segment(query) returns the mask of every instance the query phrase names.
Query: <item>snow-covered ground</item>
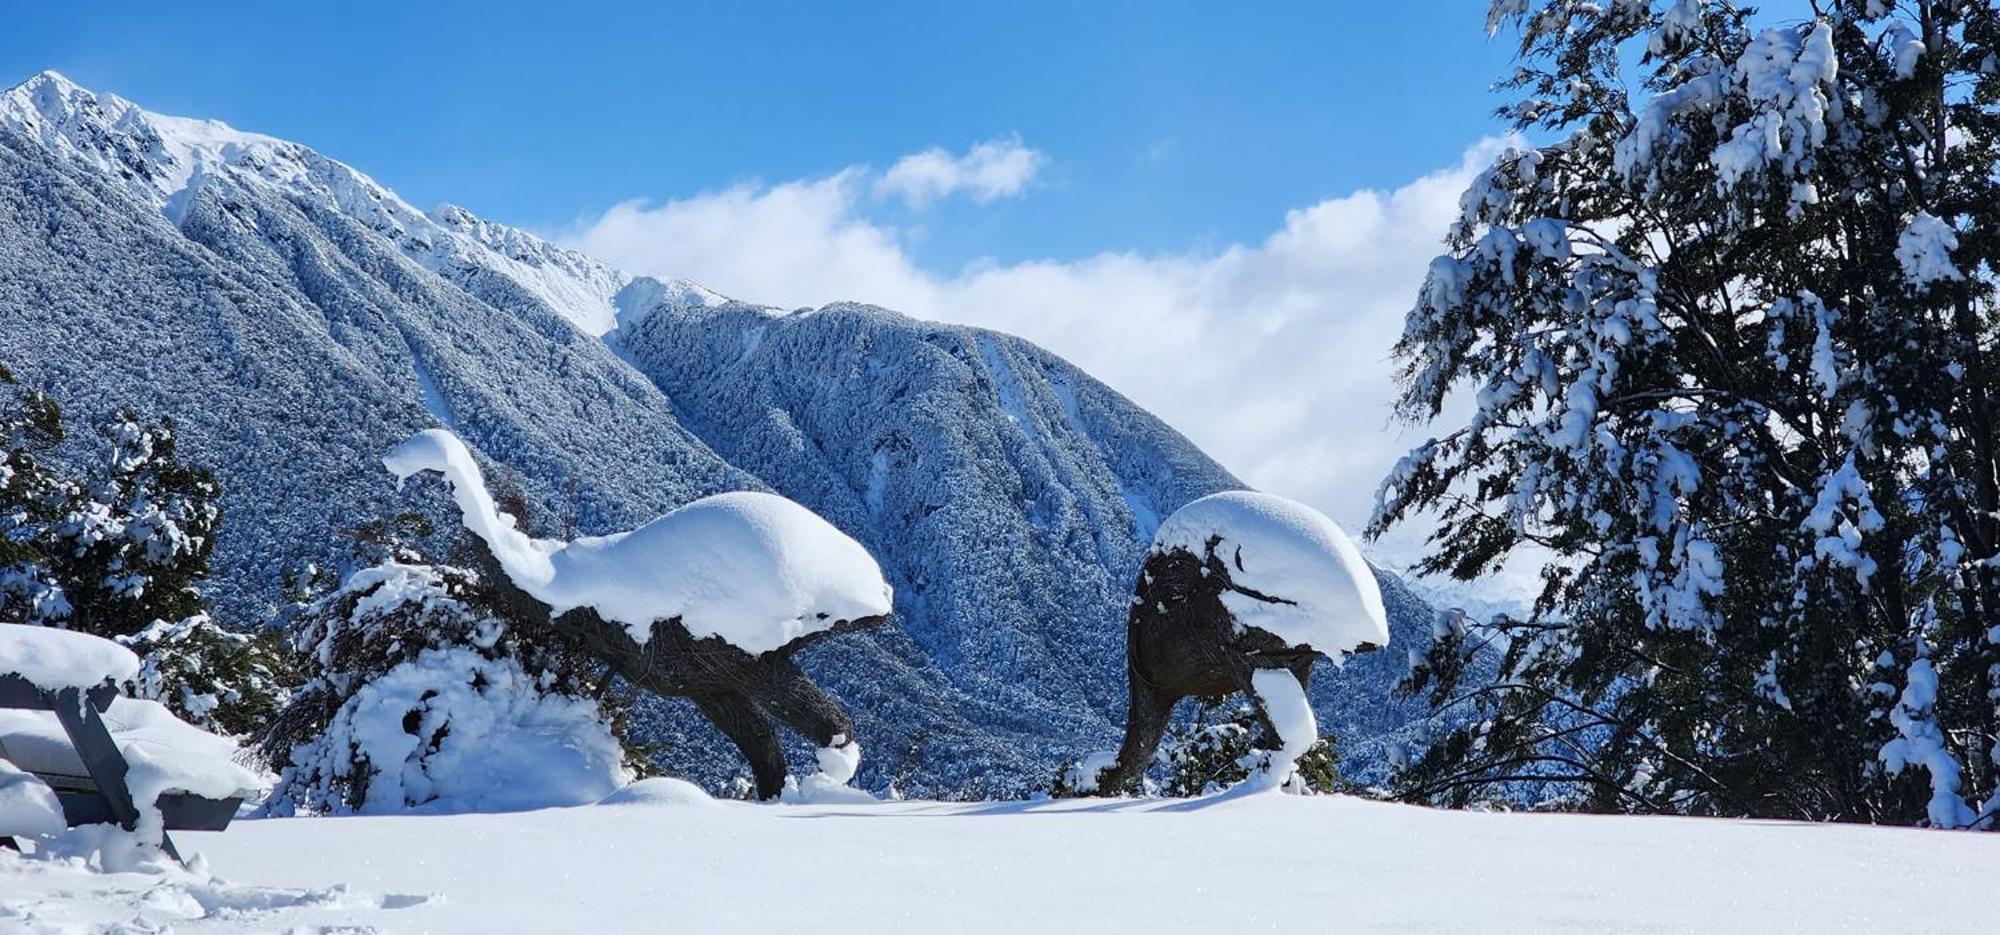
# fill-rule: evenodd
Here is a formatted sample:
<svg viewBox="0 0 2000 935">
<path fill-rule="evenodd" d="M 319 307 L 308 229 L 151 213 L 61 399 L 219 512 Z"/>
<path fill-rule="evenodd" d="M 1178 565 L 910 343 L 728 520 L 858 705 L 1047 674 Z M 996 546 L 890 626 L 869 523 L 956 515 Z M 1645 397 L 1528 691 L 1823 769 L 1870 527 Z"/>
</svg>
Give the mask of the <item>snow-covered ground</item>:
<svg viewBox="0 0 2000 935">
<path fill-rule="evenodd" d="M 1231 799 L 962 804 L 761 805 L 713 802 L 650 782 L 621 797 L 639 802 L 510 814 L 250 820 L 219 834 L 181 834 L 183 850 L 203 852 L 212 879 L 91 873 L 66 864 L 0 855 L 0 931 L 94 930 L 126 923 L 131 931 L 309 930 L 357 926 L 384 931 L 637 931 L 1178 932 L 1184 931 L 1611 932 L 1990 932 L 1990 882 L 2000 878 L 2000 840 L 1981 834 L 1760 822 L 1444 812 L 1337 797 L 1305 798 L 1266 794 Z"/>
</svg>

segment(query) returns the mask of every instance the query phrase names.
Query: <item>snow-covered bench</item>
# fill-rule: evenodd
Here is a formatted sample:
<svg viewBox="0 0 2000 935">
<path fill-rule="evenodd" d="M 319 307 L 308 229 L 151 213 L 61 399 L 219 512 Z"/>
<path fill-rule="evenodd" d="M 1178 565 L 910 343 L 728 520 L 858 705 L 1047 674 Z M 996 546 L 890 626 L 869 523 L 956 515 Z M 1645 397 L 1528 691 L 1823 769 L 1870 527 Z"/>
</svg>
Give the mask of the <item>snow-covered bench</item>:
<svg viewBox="0 0 2000 935">
<path fill-rule="evenodd" d="M 121 697 L 116 684 L 137 674 L 139 660 L 121 645 L 89 635 L 39 626 L 0 624 L 0 757 L 52 789 L 68 826 L 114 822 L 179 859 L 168 830 L 223 830 L 246 795 L 257 788 L 257 777 L 229 759 L 235 745 L 181 721 L 157 703 Z M 12 774 L 13 806 L 22 812 L 31 809 L 35 796 L 19 787 L 21 776 Z"/>
</svg>

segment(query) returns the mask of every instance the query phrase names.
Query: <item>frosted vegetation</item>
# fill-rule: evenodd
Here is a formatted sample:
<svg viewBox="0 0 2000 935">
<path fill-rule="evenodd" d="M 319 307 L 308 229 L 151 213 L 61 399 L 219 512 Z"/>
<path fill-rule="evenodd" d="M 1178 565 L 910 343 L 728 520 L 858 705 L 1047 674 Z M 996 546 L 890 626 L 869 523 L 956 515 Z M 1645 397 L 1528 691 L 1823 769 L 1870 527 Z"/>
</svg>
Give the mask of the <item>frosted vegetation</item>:
<svg viewBox="0 0 2000 935">
<path fill-rule="evenodd" d="M 262 741 L 281 778 L 262 810 L 275 815 L 510 810 L 591 803 L 632 779 L 633 758 L 616 733 L 625 713 L 620 697 L 610 693 L 598 665 L 546 633 L 506 616 L 476 574 L 447 565 L 436 565 L 391 538 L 379 563 L 358 570 L 300 612 L 293 634 L 307 680 Z"/>
<path fill-rule="evenodd" d="M 2000 199 L 1992 102 L 2000 97 L 2000 9 L 1986 3 L 1837 0 L 1787 18 L 1696 0 L 1652 4 L 1507 0 L 1492 5 L 1492 26 L 1519 32 L 1522 60 L 1505 114 L 1542 145 L 1505 154 L 1466 191 L 1444 255 L 1434 260 L 1400 342 L 1404 415 L 1437 428 L 1387 479 L 1373 529 L 1414 522 L 1436 530 L 1425 569 L 1473 579 L 1527 547 L 1555 554 L 1531 614 L 1445 626 L 1414 679 L 1439 705 L 1471 699 L 1479 714 L 1420 749 L 1398 783 L 1409 798 L 1456 804 L 1529 793 L 1568 807 L 1987 827 L 2000 802 L 2000 598 L 2000 502 L 1993 421 L 1994 243 L 1984 236 Z M 1498 682 L 1465 678 L 1465 654 L 1482 645 L 1502 650 Z"/>
</svg>

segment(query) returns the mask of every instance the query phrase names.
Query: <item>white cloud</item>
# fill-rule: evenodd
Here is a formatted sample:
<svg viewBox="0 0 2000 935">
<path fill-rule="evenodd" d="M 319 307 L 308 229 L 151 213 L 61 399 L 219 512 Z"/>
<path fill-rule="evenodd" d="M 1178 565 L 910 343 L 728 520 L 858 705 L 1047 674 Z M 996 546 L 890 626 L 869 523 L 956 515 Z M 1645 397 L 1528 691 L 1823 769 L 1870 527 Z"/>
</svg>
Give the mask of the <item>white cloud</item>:
<svg viewBox="0 0 2000 935">
<path fill-rule="evenodd" d="M 919 268 L 904 247 L 900 232 L 864 216 L 874 176 L 864 169 L 774 186 L 748 185 L 657 205 L 622 203 L 561 240 L 633 272 L 686 277 L 743 300 L 795 308 L 852 298 L 927 318 L 989 327 L 1022 335 L 1073 361 L 1174 425 L 1251 485 L 1311 502 L 1353 530 L 1368 516 L 1377 481 L 1412 442 L 1388 425 L 1394 390 L 1389 352 L 1466 184 L 1505 144 L 1490 139 L 1470 148 L 1460 163 L 1388 191 L 1365 190 L 1294 209 L 1261 241 L 1196 253 L 1161 255 L 1109 252 L 1074 260 L 976 264 L 949 274 Z"/>
<path fill-rule="evenodd" d="M 978 143 L 958 157 L 939 146 L 904 156 L 875 182 L 877 195 L 901 197 L 910 208 L 920 208 L 932 202 L 962 191 L 976 202 L 983 203 L 1018 194 L 1032 182 L 1046 160 L 1042 153 L 1024 145 L 1018 136 Z"/>
</svg>

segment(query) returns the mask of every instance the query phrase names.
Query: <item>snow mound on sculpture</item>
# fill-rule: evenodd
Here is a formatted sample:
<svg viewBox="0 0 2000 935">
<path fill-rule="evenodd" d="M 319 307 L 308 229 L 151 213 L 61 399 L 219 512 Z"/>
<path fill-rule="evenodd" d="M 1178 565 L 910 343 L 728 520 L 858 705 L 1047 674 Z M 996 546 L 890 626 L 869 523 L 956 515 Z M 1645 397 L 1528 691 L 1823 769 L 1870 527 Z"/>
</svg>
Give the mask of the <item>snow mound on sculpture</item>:
<svg viewBox="0 0 2000 935">
<path fill-rule="evenodd" d="M 137 656 L 119 644 L 86 634 L 37 625 L 17 624 L 0 624 L 0 675 L 16 674 L 42 690 L 55 691 L 70 688 L 86 689 L 111 681 L 129 680 L 137 674 L 140 666 Z"/>
<path fill-rule="evenodd" d="M 1263 754 L 1262 761 L 1240 785 L 1246 791 L 1291 788 L 1298 760 L 1310 751 L 1319 738 L 1317 722 L 1306 696 L 1304 688 L 1290 671 L 1282 669 L 1259 669 L 1251 674 L 1251 687 L 1277 736 L 1278 748 Z"/>
<path fill-rule="evenodd" d="M 1220 598 L 1239 624 L 1264 630 L 1295 646 L 1307 646 L 1336 660 L 1363 645 L 1386 646 L 1389 639 L 1386 615 L 1376 579 L 1353 542 L 1334 522 L 1311 508 L 1278 496 L 1251 491 L 1229 491 L 1198 498 L 1171 515 L 1157 531 L 1151 551 L 1158 554 L 1181 548 L 1201 557 L 1213 540 L 1216 554 L 1228 565 L 1232 583 L 1275 600 L 1265 601 L 1232 589 Z"/>
<path fill-rule="evenodd" d="M 860 544 L 796 502 L 768 493 L 732 492 L 699 499 L 628 532 L 567 542 L 531 538 L 515 528 L 513 517 L 498 512 L 469 449 L 451 432 L 434 429 L 421 432 L 392 451 L 383 463 L 400 480 L 426 470 L 442 474 L 450 484 L 467 529 L 485 541 L 512 582 L 559 613 L 588 606 L 605 619 L 625 625 L 636 643 L 646 644 L 655 621 L 677 618 L 695 638 L 718 637 L 752 654 L 762 654 L 841 622 L 889 614 L 893 595 L 876 562 Z"/>
</svg>

